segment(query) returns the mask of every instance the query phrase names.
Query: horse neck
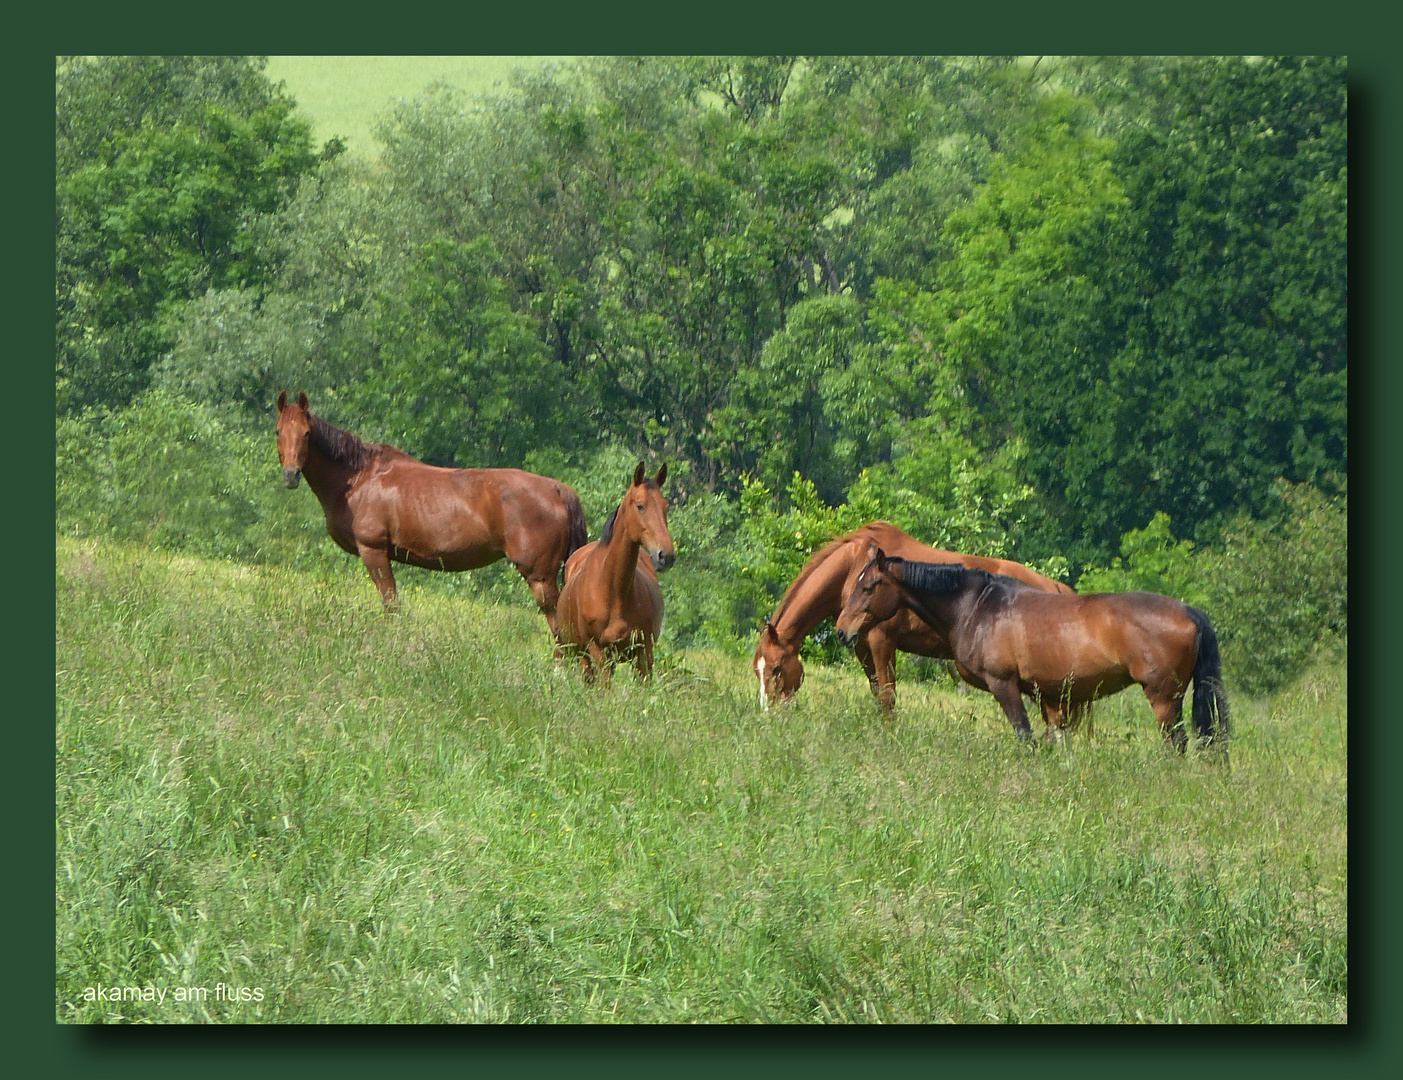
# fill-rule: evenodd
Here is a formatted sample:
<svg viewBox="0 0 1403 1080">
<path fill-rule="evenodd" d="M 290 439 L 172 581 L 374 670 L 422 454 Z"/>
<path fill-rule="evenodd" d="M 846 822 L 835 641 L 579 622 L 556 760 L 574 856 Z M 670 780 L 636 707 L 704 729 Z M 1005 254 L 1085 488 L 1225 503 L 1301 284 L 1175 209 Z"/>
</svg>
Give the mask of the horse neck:
<svg viewBox="0 0 1403 1080">
<path fill-rule="evenodd" d="M 357 471 L 332 459 L 321 451 L 313 439 L 301 472 L 305 480 L 324 507 L 346 491 Z"/>
<path fill-rule="evenodd" d="M 621 509 L 616 512 L 614 529 L 605 547 L 605 573 L 614 595 L 626 598 L 632 594 L 638 555 L 642 545 L 641 539 L 630 539 L 626 534 L 626 530 L 619 519 L 624 516 Z"/>
<path fill-rule="evenodd" d="M 918 605 L 910 605 L 917 615 L 941 635 L 954 650 L 966 636 L 985 582 L 974 577 L 968 577 L 964 586 L 954 592 L 934 592 L 906 586 L 908 596 L 918 601 Z"/>
<path fill-rule="evenodd" d="M 783 645 L 795 647 L 824 619 L 838 614 L 842 607 L 842 587 L 850 571 L 856 546 L 848 543 L 832 554 L 809 574 L 789 595 L 772 621 L 777 635 Z"/>
</svg>

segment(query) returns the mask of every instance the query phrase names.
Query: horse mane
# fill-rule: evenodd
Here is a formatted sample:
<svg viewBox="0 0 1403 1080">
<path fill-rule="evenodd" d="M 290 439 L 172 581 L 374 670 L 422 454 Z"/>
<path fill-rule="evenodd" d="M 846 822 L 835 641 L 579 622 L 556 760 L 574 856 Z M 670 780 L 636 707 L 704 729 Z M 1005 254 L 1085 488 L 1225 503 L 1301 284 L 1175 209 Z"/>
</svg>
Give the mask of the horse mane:
<svg viewBox="0 0 1403 1080">
<path fill-rule="evenodd" d="M 364 468 L 381 448 L 379 444 L 368 444 L 351 432 L 337 427 L 319 416 L 310 415 L 312 440 L 319 452 L 338 464 L 357 470 Z"/>
<path fill-rule="evenodd" d="M 832 540 L 813 555 L 783 594 L 771 617 L 771 622 L 777 622 L 787 607 L 796 591 L 823 565 L 841 548 L 858 536 L 867 526 Z"/>
<path fill-rule="evenodd" d="M 981 575 L 986 578 L 994 577 L 986 571 L 967 567 L 959 563 L 932 563 L 907 560 L 894 556 L 887 562 L 901 564 L 900 580 L 911 588 L 934 593 L 946 593 L 955 592 L 963 588 L 971 575 Z"/>
<path fill-rule="evenodd" d="M 1026 582 L 1008 575 L 993 573 L 980 568 L 968 567 L 958 563 L 929 563 L 893 557 L 888 559 L 888 563 L 900 563 L 902 568 L 900 579 L 909 587 L 932 593 L 946 593 L 955 592 L 964 587 L 973 578 L 975 584 L 986 586 L 990 584 L 998 585 L 1008 591 L 1019 592 L 1029 590 L 1040 591 Z"/>
<path fill-rule="evenodd" d="M 608 544 L 612 538 L 614 525 L 619 511 L 622 507 L 622 501 L 609 516 L 602 529 L 599 539 L 600 544 Z M 641 486 L 646 489 L 661 490 L 651 478 L 646 478 Z"/>
</svg>

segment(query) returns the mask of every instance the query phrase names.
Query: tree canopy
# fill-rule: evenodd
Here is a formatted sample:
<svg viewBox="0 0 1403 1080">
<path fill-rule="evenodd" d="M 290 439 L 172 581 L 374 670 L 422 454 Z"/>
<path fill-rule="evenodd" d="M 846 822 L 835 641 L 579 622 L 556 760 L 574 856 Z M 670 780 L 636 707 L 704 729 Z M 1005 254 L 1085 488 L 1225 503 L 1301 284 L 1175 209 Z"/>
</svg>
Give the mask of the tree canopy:
<svg viewBox="0 0 1403 1080">
<path fill-rule="evenodd" d="M 151 384 L 258 425 L 285 384 L 308 390 L 332 419 L 436 461 L 497 466 L 570 459 L 618 445 L 680 463 L 683 490 L 738 502 L 759 483 L 781 513 L 801 497 L 862 506 L 943 536 L 1027 559 L 1106 564 L 1123 535 L 1166 513 L 1178 535 L 1211 545 L 1238 517 L 1279 513 L 1278 480 L 1338 490 L 1347 471 L 1347 64 L 1333 57 L 811 57 L 597 58 L 520 77 L 494 96 L 469 101 L 444 86 L 394 106 L 381 120 L 382 159 L 369 164 L 315 149 L 293 102 L 255 57 L 62 57 L 56 67 L 57 389 L 59 413 L 122 408 Z"/>
</svg>

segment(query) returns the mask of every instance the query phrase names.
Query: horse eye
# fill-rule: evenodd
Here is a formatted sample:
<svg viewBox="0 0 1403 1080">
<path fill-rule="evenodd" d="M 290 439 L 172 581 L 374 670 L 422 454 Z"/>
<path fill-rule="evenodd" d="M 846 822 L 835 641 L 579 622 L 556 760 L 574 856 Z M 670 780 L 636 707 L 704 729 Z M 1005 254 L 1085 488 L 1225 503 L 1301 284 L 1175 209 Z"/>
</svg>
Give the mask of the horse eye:
<svg viewBox="0 0 1403 1080">
<path fill-rule="evenodd" d="M 636 508 L 640 511 L 642 511 L 646 508 L 644 504 L 636 504 Z"/>
</svg>

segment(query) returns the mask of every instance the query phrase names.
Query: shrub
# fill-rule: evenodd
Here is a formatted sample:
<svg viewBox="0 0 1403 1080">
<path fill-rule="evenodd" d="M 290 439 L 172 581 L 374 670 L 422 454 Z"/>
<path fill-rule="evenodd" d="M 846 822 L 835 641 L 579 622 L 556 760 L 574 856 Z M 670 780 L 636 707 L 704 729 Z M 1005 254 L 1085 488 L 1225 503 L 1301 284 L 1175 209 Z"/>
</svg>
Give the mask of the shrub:
<svg viewBox="0 0 1403 1080">
<path fill-rule="evenodd" d="M 320 507 L 313 498 L 290 498 L 278 479 L 275 443 L 271 429 L 265 434 L 237 430 L 225 424 L 209 406 L 187 402 L 157 387 L 138 398 L 130 408 L 116 411 L 90 410 L 56 421 L 56 527 L 69 535 L 98 535 L 141 542 L 158 549 L 185 550 L 205 556 L 276 563 L 317 561 L 324 536 Z"/>
<path fill-rule="evenodd" d="M 1202 608 L 1210 602 L 1200 583 L 1201 569 L 1195 557 L 1193 541 L 1175 540 L 1170 531 L 1170 517 L 1160 510 L 1143 529 L 1127 531 L 1121 538 L 1121 556 L 1114 558 L 1109 568 L 1087 567 L 1078 578 L 1077 591 L 1083 593 L 1119 592 L 1141 590 L 1163 594 Z"/>
<path fill-rule="evenodd" d="M 1243 518 L 1226 531 L 1217 550 L 1196 550 L 1190 541 L 1173 539 L 1168 516 L 1159 511 L 1144 529 L 1127 531 L 1122 537 L 1121 554 L 1108 568 L 1087 568 L 1076 583 L 1079 593 L 1143 589 L 1175 597 L 1207 611 L 1218 633 L 1228 680 L 1249 694 L 1266 694 L 1288 684 L 1302 673 L 1319 650 L 1347 643 L 1348 566 L 1347 561 L 1347 494 L 1329 497 L 1310 485 L 1291 485 L 1283 481 L 1278 487 L 1283 511 L 1275 520 L 1257 521 Z"/>
<path fill-rule="evenodd" d="M 1220 636 L 1225 665 L 1231 677 L 1245 692 L 1266 694 L 1296 679 L 1320 650 L 1346 646 L 1348 629 L 1348 525 L 1347 492 L 1330 498 L 1311 486 L 1281 483 L 1279 490 L 1288 514 L 1280 524 L 1243 520 L 1227 532 L 1221 551 L 1200 557 L 1200 577 L 1210 598 L 1208 608 Z"/>
</svg>

